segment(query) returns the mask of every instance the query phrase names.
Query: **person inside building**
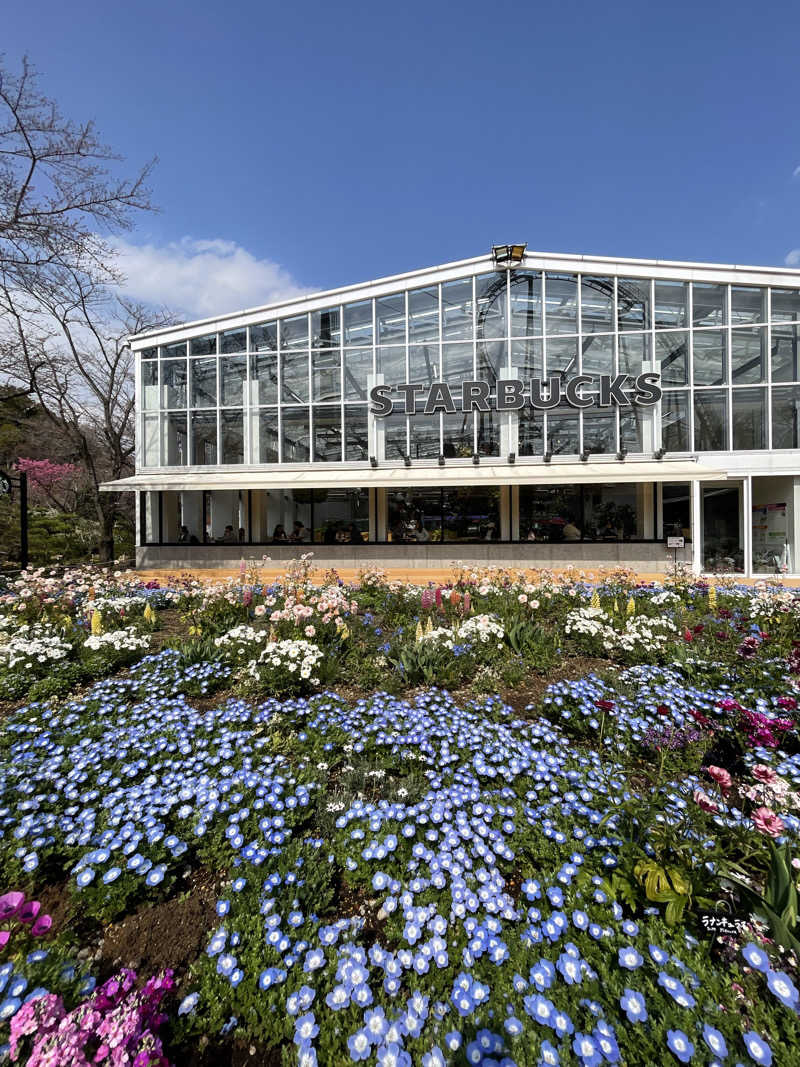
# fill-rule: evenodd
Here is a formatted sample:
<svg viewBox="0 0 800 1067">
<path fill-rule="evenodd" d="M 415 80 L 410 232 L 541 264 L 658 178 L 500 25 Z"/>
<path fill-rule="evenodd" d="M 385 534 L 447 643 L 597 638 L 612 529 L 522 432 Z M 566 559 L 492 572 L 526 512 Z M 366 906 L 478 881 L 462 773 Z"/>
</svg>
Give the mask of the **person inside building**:
<svg viewBox="0 0 800 1067">
<path fill-rule="evenodd" d="M 563 528 L 563 537 L 565 541 L 579 541 L 581 537 L 581 531 L 570 516 Z"/>
<path fill-rule="evenodd" d="M 289 536 L 289 540 L 296 543 L 304 543 L 308 541 L 308 531 L 301 520 L 295 520 L 292 532 Z"/>
<path fill-rule="evenodd" d="M 355 522 L 354 522 L 349 525 L 348 532 L 348 543 L 353 544 L 363 544 L 363 540 L 361 532 Z"/>
<path fill-rule="evenodd" d="M 284 525 L 279 523 L 274 527 L 272 539 L 273 543 L 280 542 L 285 542 L 288 540 Z"/>
<path fill-rule="evenodd" d="M 323 534 L 323 543 L 328 545 L 337 543 L 337 524 L 333 522 L 329 522 L 325 527 Z"/>
<path fill-rule="evenodd" d="M 186 525 L 181 525 L 179 530 L 178 543 L 184 544 L 189 543 L 190 539 L 190 534 L 188 529 Z"/>
<path fill-rule="evenodd" d="M 229 524 L 225 526 L 222 539 L 222 542 L 227 544 L 230 543 L 235 543 L 236 539 L 234 532 L 233 526 Z"/>
</svg>

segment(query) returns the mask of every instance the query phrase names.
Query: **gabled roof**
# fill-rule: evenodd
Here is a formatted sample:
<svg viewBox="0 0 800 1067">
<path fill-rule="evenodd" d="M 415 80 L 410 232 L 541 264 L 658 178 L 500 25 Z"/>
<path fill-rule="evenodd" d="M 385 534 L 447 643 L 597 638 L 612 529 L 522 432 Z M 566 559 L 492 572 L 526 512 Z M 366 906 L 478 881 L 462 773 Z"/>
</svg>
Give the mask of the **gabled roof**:
<svg viewBox="0 0 800 1067">
<path fill-rule="evenodd" d="M 338 302 L 349 302 L 458 278 L 470 274 L 496 270 L 491 253 L 481 256 L 335 288 L 235 312 L 141 332 L 128 338 L 136 351 L 154 344 L 165 344 L 200 334 L 254 324 L 279 317 L 321 309 Z M 800 288 L 800 271 L 783 267 L 721 264 L 527 251 L 523 261 L 513 268 L 582 273 L 594 273 L 663 279 L 761 285 L 783 285 Z"/>
</svg>

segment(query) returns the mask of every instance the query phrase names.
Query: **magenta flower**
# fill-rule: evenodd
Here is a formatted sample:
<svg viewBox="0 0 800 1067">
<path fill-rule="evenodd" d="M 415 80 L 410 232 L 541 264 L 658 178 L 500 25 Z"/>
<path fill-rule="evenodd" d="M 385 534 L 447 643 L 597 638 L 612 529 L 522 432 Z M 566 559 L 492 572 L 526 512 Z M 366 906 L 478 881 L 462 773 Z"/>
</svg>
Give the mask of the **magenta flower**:
<svg viewBox="0 0 800 1067">
<path fill-rule="evenodd" d="M 0 930 L 0 949 L 4 948 L 8 942 L 10 938 L 10 931 L 6 930 Z"/>
<path fill-rule="evenodd" d="M 47 914 L 41 915 L 35 920 L 31 929 L 31 936 L 38 937 L 42 936 L 49 931 L 52 925 L 52 919 L 50 915 Z"/>
<path fill-rule="evenodd" d="M 0 921 L 6 921 L 11 918 L 14 917 L 24 903 L 25 899 L 24 893 L 17 891 L 13 891 L 0 896 Z"/>
<path fill-rule="evenodd" d="M 17 917 L 19 921 L 26 924 L 34 922 L 39 914 L 42 904 L 38 901 L 27 901 L 20 908 Z"/>
</svg>

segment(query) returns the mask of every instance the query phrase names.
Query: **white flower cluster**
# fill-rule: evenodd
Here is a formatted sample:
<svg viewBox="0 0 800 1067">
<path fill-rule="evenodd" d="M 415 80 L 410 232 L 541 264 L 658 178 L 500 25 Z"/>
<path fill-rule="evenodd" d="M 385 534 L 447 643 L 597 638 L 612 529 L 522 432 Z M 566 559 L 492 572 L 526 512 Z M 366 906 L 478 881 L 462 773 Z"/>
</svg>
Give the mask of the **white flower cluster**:
<svg viewBox="0 0 800 1067">
<path fill-rule="evenodd" d="M 257 660 L 252 660 L 247 666 L 247 670 L 252 677 L 258 679 L 261 669 L 266 667 L 275 670 L 285 670 L 291 675 L 296 675 L 303 680 L 308 680 L 317 685 L 319 679 L 313 676 L 313 671 L 324 655 L 320 648 L 311 642 L 301 639 L 287 639 L 277 641 L 271 641 L 266 644 Z"/>
<path fill-rule="evenodd" d="M 502 647 L 505 634 L 504 628 L 493 616 L 486 614 L 480 614 L 469 618 L 452 629 L 441 627 L 436 628 L 422 634 L 420 640 L 426 642 L 434 643 L 450 649 L 458 645 L 471 644 L 487 645 L 493 642 L 497 642 L 498 648 Z"/>
<path fill-rule="evenodd" d="M 84 648 L 93 651 L 136 651 L 146 649 L 150 646 L 150 637 L 146 635 L 138 635 L 133 627 L 91 635 L 84 641 Z"/>
<path fill-rule="evenodd" d="M 662 606 L 676 604 L 681 600 L 680 596 L 676 593 L 670 590 L 662 590 L 651 597 L 650 603 L 655 606 Z"/>
<path fill-rule="evenodd" d="M 263 628 L 259 629 L 244 624 L 234 627 L 221 636 L 214 639 L 215 646 L 222 649 L 233 661 L 237 660 L 251 659 L 258 650 L 257 646 L 269 641 L 269 631 Z"/>
<path fill-rule="evenodd" d="M 18 625 L 9 637 L 8 617 L 0 617 L 0 667 L 8 670 L 19 669 L 34 670 L 37 666 L 66 659 L 71 651 L 71 646 L 55 631 L 49 627 L 40 623 Z"/>
<path fill-rule="evenodd" d="M 128 596 L 122 595 L 116 596 L 110 595 L 95 598 L 86 602 L 85 609 L 88 613 L 96 610 L 101 612 L 106 611 L 118 613 L 139 611 L 144 609 L 146 600 L 139 596 Z"/>
<path fill-rule="evenodd" d="M 668 642 L 670 635 L 676 632 L 676 626 L 670 619 L 662 617 L 636 616 L 626 618 L 624 630 L 619 631 L 614 627 L 612 618 L 601 608 L 584 607 L 568 613 L 565 624 L 566 634 L 586 636 L 599 639 L 607 652 L 622 651 L 629 653 L 662 647 Z"/>
</svg>

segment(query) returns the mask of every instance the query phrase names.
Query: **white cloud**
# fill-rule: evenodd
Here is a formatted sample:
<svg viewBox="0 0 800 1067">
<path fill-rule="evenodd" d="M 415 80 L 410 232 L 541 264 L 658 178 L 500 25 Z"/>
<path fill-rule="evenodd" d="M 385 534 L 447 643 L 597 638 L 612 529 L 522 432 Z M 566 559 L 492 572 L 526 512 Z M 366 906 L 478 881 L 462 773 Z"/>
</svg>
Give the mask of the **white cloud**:
<svg viewBox="0 0 800 1067">
<path fill-rule="evenodd" d="M 267 259 L 260 259 L 235 242 L 222 239 L 197 239 L 187 237 L 164 245 L 147 244 L 137 245 L 118 238 L 113 242 L 120 256 L 120 267 L 125 276 L 124 289 L 130 296 L 147 303 L 167 308 L 190 319 L 202 318 L 262 305 L 301 295 L 309 290 L 303 287 L 280 265 Z"/>
<path fill-rule="evenodd" d="M 785 258 L 785 262 L 786 266 L 793 267 L 800 265 L 800 248 L 789 251 Z"/>
<path fill-rule="evenodd" d="M 793 174 L 793 178 L 799 178 L 800 176 L 800 165 L 799 165 L 794 169 Z"/>
</svg>

